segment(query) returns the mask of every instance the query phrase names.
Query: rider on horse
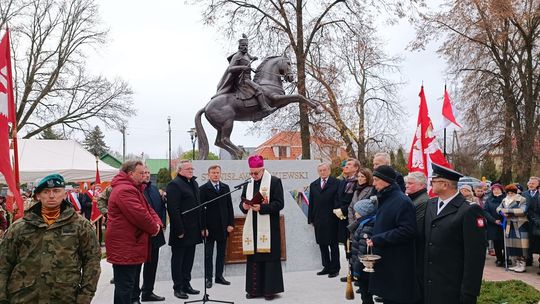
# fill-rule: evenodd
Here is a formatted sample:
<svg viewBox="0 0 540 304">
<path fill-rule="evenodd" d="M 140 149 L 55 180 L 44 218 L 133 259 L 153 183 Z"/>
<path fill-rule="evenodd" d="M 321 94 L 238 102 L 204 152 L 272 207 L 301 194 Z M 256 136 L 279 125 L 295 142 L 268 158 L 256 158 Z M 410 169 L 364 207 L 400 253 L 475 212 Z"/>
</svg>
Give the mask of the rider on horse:
<svg viewBox="0 0 540 304">
<path fill-rule="evenodd" d="M 269 106 L 261 89 L 260 86 L 251 79 L 251 63 L 259 58 L 252 56 L 248 53 L 248 41 L 247 37 L 244 33 L 239 41 L 238 52 L 228 57 L 229 65 L 218 85 L 216 96 L 227 93 L 237 92 L 240 99 L 247 99 L 253 97 L 255 97 L 262 111 L 262 112 L 269 113 L 276 109 Z"/>
</svg>

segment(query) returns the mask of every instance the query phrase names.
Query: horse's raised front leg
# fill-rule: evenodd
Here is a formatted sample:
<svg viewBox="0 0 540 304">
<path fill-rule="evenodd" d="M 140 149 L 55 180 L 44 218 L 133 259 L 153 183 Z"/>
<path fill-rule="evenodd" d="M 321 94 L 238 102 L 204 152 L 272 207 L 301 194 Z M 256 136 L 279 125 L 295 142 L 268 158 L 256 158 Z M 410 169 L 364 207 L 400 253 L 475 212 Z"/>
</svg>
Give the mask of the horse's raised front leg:
<svg viewBox="0 0 540 304">
<path fill-rule="evenodd" d="M 321 107 L 311 100 L 310 100 L 303 96 L 298 94 L 292 94 L 290 95 L 273 95 L 272 97 L 273 101 L 272 105 L 278 107 L 282 107 L 294 102 L 301 103 L 302 103 L 311 108 L 315 110 L 315 113 L 319 114 L 323 112 L 322 111 Z"/>
</svg>

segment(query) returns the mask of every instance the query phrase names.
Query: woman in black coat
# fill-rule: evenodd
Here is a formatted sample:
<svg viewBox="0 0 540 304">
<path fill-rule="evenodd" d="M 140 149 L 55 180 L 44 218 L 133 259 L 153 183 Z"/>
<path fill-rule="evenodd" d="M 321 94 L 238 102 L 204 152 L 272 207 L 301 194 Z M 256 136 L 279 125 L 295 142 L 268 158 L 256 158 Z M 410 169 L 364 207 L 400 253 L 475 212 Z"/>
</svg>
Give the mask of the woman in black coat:
<svg viewBox="0 0 540 304">
<path fill-rule="evenodd" d="M 502 189 L 502 185 L 498 184 L 494 184 L 492 187 L 492 193 L 488 197 L 484 205 L 484 214 L 487 221 L 487 239 L 493 241 L 494 248 L 496 256 L 496 264 L 499 268 L 504 266 L 504 245 L 502 223 L 503 217 L 497 213 L 496 209 L 501 203 L 505 196 Z"/>
</svg>

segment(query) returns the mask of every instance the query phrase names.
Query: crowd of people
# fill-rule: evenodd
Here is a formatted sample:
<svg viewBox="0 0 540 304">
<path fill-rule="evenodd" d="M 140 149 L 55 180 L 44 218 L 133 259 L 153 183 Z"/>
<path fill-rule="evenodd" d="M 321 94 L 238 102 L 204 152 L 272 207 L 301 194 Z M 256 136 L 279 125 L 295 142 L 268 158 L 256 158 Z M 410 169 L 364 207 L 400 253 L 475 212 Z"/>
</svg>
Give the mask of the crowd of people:
<svg viewBox="0 0 540 304">
<path fill-rule="evenodd" d="M 377 153 L 373 160 L 373 170 L 363 167 L 357 159 L 344 160 L 341 177 L 332 177 L 330 164 L 322 163 L 317 166 L 318 178 L 310 184 L 308 222 L 314 229 L 314 236 L 320 250 L 322 269 L 315 274 L 320 276 L 337 277 L 342 267 L 347 267 L 363 303 L 475 303 L 479 294 L 486 253 L 496 256 L 496 265 L 519 273 L 532 263 L 532 253 L 540 253 L 540 221 L 539 178 L 531 177 L 524 192 L 517 184 L 458 185 L 461 173 L 433 164 L 430 178 L 419 172 L 413 172 L 404 177 L 391 166 L 389 154 Z M 205 241 L 205 288 L 212 288 L 213 284 L 231 285 L 223 276 L 227 237 L 235 228 L 234 209 L 229 186 L 221 181 L 221 166 L 215 165 L 208 167 L 208 181 L 202 185 L 197 184 L 192 162 L 180 161 L 176 176 L 163 191 L 151 183 L 149 169 L 141 161 L 127 161 L 98 200 L 99 209 L 107 220 L 106 257 L 113 266 L 114 303 L 138 303 L 142 301 L 162 301 L 166 298 L 153 293 L 160 247 L 167 244 L 163 231 L 169 227 L 168 244 L 171 248 L 171 273 L 174 296 L 183 300 L 201 293 L 190 284 L 196 246 Z M 30 303 L 45 299 L 52 303 L 89 303 L 94 295 L 99 277 L 101 252 L 95 229 L 79 206 L 88 205 L 81 191 L 68 192 L 62 175 L 54 174 L 43 178 L 36 186 L 23 218 L 9 227 L 4 199 L 0 211 L 0 230 L 4 235 L 0 243 L 0 303 Z M 262 297 L 269 301 L 285 290 L 280 260 L 281 250 L 279 215 L 284 206 L 282 181 L 266 170 L 262 156 L 255 155 L 248 159 L 250 182 L 244 185 L 238 208 L 246 217 L 242 233 L 242 250 L 247 257 L 245 289 L 247 299 Z M 360 258 L 369 255 L 379 255 L 372 272 L 366 272 Z M 344 253 L 348 261 L 347 265 L 340 265 L 340 243 L 349 244 Z M 201 209 L 201 203 L 209 201 L 215 202 Z"/>
</svg>

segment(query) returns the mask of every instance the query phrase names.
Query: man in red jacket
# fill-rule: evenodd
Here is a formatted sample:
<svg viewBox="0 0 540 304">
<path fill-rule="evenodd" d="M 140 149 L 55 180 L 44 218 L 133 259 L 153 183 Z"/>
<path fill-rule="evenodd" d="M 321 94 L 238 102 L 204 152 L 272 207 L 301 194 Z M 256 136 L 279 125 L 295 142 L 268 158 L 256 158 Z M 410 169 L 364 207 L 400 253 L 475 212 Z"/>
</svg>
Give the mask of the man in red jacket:
<svg viewBox="0 0 540 304">
<path fill-rule="evenodd" d="M 107 261 L 113 264 L 114 281 L 115 285 L 114 300 L 115 304 L 139 303 L 138 295 L 135 291 L 136 277 L 140 272 L 141 265 L 150 258 L 150 236 L 156 236 L 162 228 L 162 223 L 159 217 L 147 202 L 143 194 L 144 188 L 145 167 L 141 161 L 127 161 L 122 166 L 119 173 L 113 179 L 111 185 L 113 189 L 109 198 L 108 213 L 108 223 L 106 241 Z"/>
</svg>

